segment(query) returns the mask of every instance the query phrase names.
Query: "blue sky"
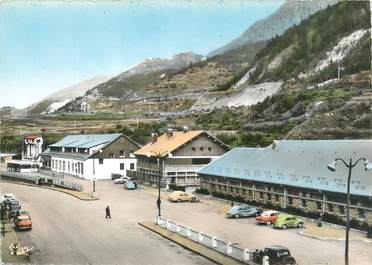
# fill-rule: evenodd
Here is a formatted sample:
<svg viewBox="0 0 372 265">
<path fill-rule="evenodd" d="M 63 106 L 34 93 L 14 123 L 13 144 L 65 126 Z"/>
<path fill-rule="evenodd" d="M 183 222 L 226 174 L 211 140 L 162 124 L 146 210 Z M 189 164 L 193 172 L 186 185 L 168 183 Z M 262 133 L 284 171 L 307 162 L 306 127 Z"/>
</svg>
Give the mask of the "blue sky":
<svg viewBox="0 0 372 265">
<path fill-rule="evenodd" d="M 177 53 L 190 50 L 203 55 L 225 44 L 242 33 L 254 22 L 271 14 L 279 7 L 282 1 L 247 1 L 135 1 L 127 2 L 121 1 L 105 2 L 101 1 L 91 2 L 35 2 L 13 1 L 0 4 L 0 106 L 8 106 L 25 107 L 58 90 L 98 75 L 116 75 L 147 58 L 156 57 L 167 58 Z"/>
</svg>

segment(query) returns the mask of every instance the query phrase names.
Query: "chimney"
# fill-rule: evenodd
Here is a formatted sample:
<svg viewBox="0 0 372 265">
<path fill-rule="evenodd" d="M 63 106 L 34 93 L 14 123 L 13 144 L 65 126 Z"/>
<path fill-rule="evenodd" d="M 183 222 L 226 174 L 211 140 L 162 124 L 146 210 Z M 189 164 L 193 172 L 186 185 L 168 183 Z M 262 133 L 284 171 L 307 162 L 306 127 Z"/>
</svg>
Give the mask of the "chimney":
<svg viewBox="0 0 372 265">
<path fill-rule="evenodd" d="M 166 130 L 166 135 L 168 138 L 173 136 L 173 129 L 169 128 Z"/>
<path fill-rule="evenodd" d="M 184 133 L 188 132 L 188 127 L 187 126 L 183 126 L 183 131 Z"/>
<path fill-rule="evenodd" d="M 158 138 L 158 137 L 157 133 L 151 133 L 151 144 L 153 144 L 157 142 Z"/>
<path fill-rule="evenodd" d="M 278 141 L 277 140 L 273 140 L 272 147 L 272 149 L 277 149 L 278 147 Z"/>
</svg>

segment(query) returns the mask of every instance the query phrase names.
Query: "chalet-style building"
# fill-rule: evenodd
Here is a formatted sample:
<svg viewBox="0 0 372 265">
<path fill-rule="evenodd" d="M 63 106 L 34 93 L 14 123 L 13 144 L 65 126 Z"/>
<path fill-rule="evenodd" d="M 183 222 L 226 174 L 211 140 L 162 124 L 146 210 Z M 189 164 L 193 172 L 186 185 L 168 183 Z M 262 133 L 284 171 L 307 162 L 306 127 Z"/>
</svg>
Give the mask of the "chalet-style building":
<svg viewBox="0 0 372 265">
<path fill-rule="evenodd" d="M 340 161 L 334 172 L 328 170 L 327 165 L 337 158 L 342 158 L 348 162 L 351 156 L 354 162 L 361 157 L 372 161 L 372 140 L 283 140 L 265 148 L 235 148 L 225 154 L 205 167 L 198 171 L 201 181 L 201 188 L 207 189 L 211 194 L 218 193 L 242 198 L 246 200 L 275 205 L 285 208 L 289 206 L 295 207 L 306 212 L 314 212 L 332 214 L 345 219 L 345 213 L 348 170 Z M 351 216 L 358 221 L 372 223 L 372 171 L 366 171 L 362 161 L 352 170 L 351 187 Z"/>
<path fill-rule="evenodd" d="M 178 186 L 183 186 L 190 190 L 194 190 L 200 185 L 200 181 L 196 171 L 216 159 L 229 150 L 229 147 L 206 131 L 188 131 L 185 127 L 184 131 L 175 131 L 168 129 L 166 133 L 158 137 L 157 134 L 152 134 L 151 142 L 134 153 L 137 159 L 137 168 L 136 172 L 128 172 L 138 180 L 152 184 L 157 184 L 159 179 L 159 174 L 162 179 L 162 184 L 166 183 Z"/>
<path fill-rule="evenodd" d="M 112 174 L 120 174 L 125 176 L 127 170 L 136 170 L 136 159 L 133 153 L 141 146 L 129 138 L 121 134 L 85 134 L 83 135 L 68 135 L 56 143 L 49 146 L 47 150 L 43 152 L 42 156 L 43 168 L 59 173 L 67 174 L 86 179 L 111 179 Z"/>
</svg>

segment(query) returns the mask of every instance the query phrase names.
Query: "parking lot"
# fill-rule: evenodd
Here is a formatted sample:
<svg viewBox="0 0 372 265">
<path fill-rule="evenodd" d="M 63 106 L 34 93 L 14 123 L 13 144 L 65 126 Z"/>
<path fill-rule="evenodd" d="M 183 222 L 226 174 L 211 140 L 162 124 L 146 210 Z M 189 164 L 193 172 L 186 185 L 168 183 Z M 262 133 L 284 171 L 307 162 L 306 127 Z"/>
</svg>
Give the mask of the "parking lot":
<svg viewBox="0 0 372 265">
<path fill-rule="evenodd" d="M 96 185 L 97 194 L 101 199 L 96 201 L 82 201 L 65 194 L 45 189 L 5 183 L 0 183 L 3 192 L 10 192 L 15 193 L 22 203 L 23 207 L 30 211 L 34 224 L 33 231 L 18 233 L 27 244 L 35 246 L 36 252 L 30 257 L 33 264 L 144 264 L 211 264 L 211 262 L 188 251 L 138 226 L 137 222 L 154 220 L 157 213 L 156 202 L 156 191 L 150 188 L 129 191 L 123 189 L 123 185 L 116 185 L 111 181 L 99 181 Z M 344 241 L 325 241 L 302 236 L 297 233 L 298 229 L 279 230 L 263 225 L 257 225 L 254 219 L 227 219 L 223 216 L 228 207 L 226 203 L 212 199 L 204 199 L 199 203 L 173 203 L 163 200 L 162 205 L 162 215 L 181 224 L 238 244 L 249 249 L 263 248 L 268 245 L 276 244 L 287 246 L 300 265 L 324 264 L 333 265 L 343 264 L 344 258 Z M 351 264 L 368 265 L 372 259 L 372 244 L 359 241 L 350 241 L 350 256 Z M 112 219 L 105 219 L 105 208 L 109 204 L 111 209 Z M 92 182 L 82 182 L 89 191 Z"/>
</svg>

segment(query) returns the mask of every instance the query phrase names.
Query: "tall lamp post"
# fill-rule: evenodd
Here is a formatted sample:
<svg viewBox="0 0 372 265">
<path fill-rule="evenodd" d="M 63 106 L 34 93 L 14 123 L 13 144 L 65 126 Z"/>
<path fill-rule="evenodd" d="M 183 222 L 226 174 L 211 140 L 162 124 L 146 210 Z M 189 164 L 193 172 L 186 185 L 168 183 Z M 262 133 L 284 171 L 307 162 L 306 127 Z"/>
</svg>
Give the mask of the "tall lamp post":
<svg viewBox="0 0 372 265">
<path fill-rule="evenodd" d="M 157 223 L 158 221 L 158 220 L 161 215 L 161 198 L 160 194 L 161 188 L 162 168 L 162 159 L 165 154 L 166 154 L 170 157 L 172 156 L 170 152 L 169 151 L 161 152 L 149 151 L 151 152 L 147 153 L 147 157 L 152 158 L 150 157 L 155 157 L 157 161 L 159 175 L 158 178 L 158 195 L 157 202 L 158 214 Z"/>
<path fill-rule="evenodd" d="M 337 162 L 340 161 L 348 168 L 347 190 L 347 194 L 346 223 L 346 227 L 345 248 L 345 265 L 349 265 L 349 241 L 350 219 L 350 187 L 352 168 L 354 168 L 360 161 L 364 161 L 365 168 L 366 172 L 372 169 L 372 163 L 368 162 L 369 161 L 365 158 L 359 158 L 354 164 L 351 157 L 349 163 L 345 162 L 342 158 L 336 158 L 332 163 L 327 166 L 328 169 L 333 172 L 336 171 Z"/>
</svg>

